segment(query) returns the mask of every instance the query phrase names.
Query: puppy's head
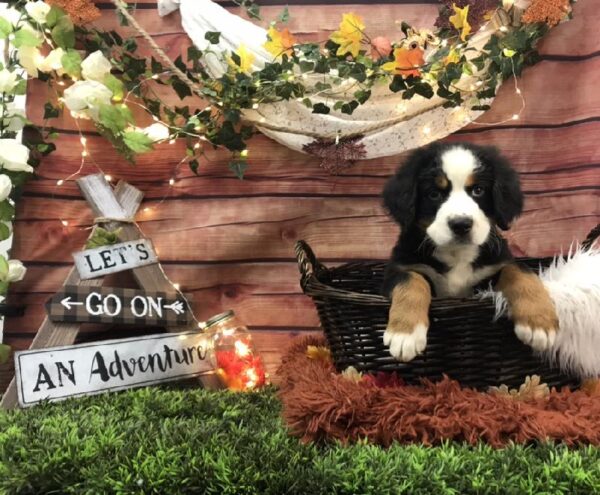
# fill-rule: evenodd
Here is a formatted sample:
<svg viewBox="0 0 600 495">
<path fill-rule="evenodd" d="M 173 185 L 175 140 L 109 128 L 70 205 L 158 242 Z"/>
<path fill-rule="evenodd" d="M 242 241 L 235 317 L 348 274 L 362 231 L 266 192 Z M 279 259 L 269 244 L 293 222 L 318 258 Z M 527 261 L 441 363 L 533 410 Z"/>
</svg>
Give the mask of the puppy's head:
<svg viewBox="0 0 600 495">
<path fill-rule="evenodd" d="M 387 183 L 383 192 L 384 206 L 404 230 L 416 226 L 425 232 L 435 245 L 466 244 L 482 245 L 495 225 L 504 230 L 508 230 L 510 224 L 522 211 L 523 199 L 518 176 L 506 159 L 501 156 L 495 148 L 478 146 L 466 143 L 456 144 L 435 143 L 412 152 L 405 163 Z"/>
</svg>

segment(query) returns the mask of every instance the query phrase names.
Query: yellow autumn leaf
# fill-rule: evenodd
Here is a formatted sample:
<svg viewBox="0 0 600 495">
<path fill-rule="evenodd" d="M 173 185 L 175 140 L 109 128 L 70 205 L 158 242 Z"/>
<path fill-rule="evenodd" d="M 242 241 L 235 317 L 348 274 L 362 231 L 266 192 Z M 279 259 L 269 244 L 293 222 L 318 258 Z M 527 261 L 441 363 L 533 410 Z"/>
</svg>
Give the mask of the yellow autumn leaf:
<svg viewBox="0 0 600 495">
<path fill-rule="evenodd" d="M 280 57 L 284 54 L 292 55 L 293 47 L 296 42 L 296 40 L 287 28 L 279 32 L 274 26 L 271 26 L 268 31 L 268 41 L 262 46 L 275 57 Z"/>
<path fill-rule="evenodd" d="M 322 346 L 315 346 L 309 345 L 307 347 L 306 354 L 310 359 L 319 360 L 327 362 L 331 360 L 331 354 L 330 350 L 326 347 Z"/>
<path fill-rule="evenodd" d="M 457 63 L 460 61 L 461 55 L 459 51 L 455 49 L 452 49 L 446 57 L 445 56 L 444 63 L 446 65 L 452 63 Z"/>
<path fill-rule="evenodd" d="M 233 67 L 239 72 L 247 73 L 250 72 L 253 63 L 255 59 L 255 55 L 248 51 L 246 47 L 243 44 L 238 47 L 237 52 L 233 52 L 239 57 L 239 65 L 231 58 L 229 58 L 229 64 Z"/>
<path fill-rule="evenodd" d="M 334 42 L 339 45 L 340 45 L 337 51 L 337 56 L 342 56 L 348 53 L 351 53 L 353 57 L 357 57 L 360 50 L 360 45 L 364 37 L 363 33 L 365 26 L 361 17 L 353 13 L 346 14 L 343 14 L 343 19 L 339 26 L 339 30 L 333 33 L 330 38 Z"/>
<path fill-rule="evenodd" d="M 506 48 L 504 49 L 503 50 L 503 55 L 508 58 L 509 58 L 513 57 L 516 53 L 516 51 Z"/>
<path fill-rule="evenodd" d="M 471 31 L 471 27 L 468 21 L 469 4 L 463 8 L 459 8 L 454 4 L 451 5 L 455 13 L 454 15 L 449 17 L 450 22 L 460 33 L 460 38 L 464 42 Z"/>
</svg>

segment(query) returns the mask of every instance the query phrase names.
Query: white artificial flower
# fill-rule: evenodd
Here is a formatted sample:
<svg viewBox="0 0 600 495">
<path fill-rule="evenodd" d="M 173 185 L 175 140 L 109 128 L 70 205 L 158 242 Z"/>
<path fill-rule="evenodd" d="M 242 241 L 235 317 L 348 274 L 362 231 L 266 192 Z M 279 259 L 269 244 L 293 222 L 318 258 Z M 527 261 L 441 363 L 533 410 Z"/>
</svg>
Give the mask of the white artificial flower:
<svg viewBox="0 0 600 495">
<path fill-rule="evenodd" d="M 97 50 L 86 57 L 81 64 L 82 75 L 84 79 L 102 82 L 110 72 L 112 68 L 112 65 L 108 59 L 104 56 L 100 50 Z"/>
<path fill-rule="evenodd" d="M 5 201 L 11 193 L 12 189 L 12 181 L 8 176 L 4 174 L 0 174 L 0 202 Z"/>
<path fill-rule="evenodd" d="M 46 18 L 51 8 L 50 6 L 43 1 L 32 1 L 34 2 L 29 2 L 25 5 L 25 9 L 30 17 L 40 24 L 44 24 L 46 22 Z"/>
<path fill-rule="evenodd" d="M 48 73 L 52 71 L 56 71 L 59 76 L 63 75 L 64 71 L 62 65 L 62 58 L 65 53 L 63 49 L 59 47 L 51 51 L 37 66 L 40 71 Z"/>
<path fill-rule="evenodd" d="M 14 102 L 6 102 L 5 107 L 6 111 L 4 116 L 1 120 L 1 124 L 3 128 L 7 131 L 12 132 L 17 132 L 21 130 L 24 126 L 27 121 L 25 110 L 21 108 L 17 108 Z"/>
<path fill-rule="evenodd" d="M 92 119 L 97 120 L 99 115 L 99 108 L 101 104 L 111 104 L 112 92 L 106 86 L 96 81 L 78 81 L 64 91 L 63 98 L 64 102 L 71 112 L 73 116 L 77 118 Z"/>
<path fill-rule="evenodd" d="M 169 128 L 165 124 L 157 122 L 147 127 L 139 130 L 145 134 L 153 141 L 160 141 L 168 139 L 170 134 Z"/>
<path fill-rule="evenodd" d="M 37 78 L 38 76 L 38 66 L 44 62 L 44 57 L 38 48 L 34 47 L 23 46 L 16 52 L 20 66 L 24 68 L 29 76 Z"/>
<path fill-rule="evenodd" d="M 0 93 L 11 93 L 17 84 L 17 80 L 18 76 L 16 72 L 11 72 L 5 68 L 0 71 Z"/>
<path fill-rule="evenodd" d="M 17 26 L 22 16 L 21 12 L 12 7 L 0 10 L 0 16 L 9 22 L 13 26 Z"/>
<path fill-rule="evenodd" d="M 17 260 L 8 260 L 8 271 L 7 280 L 10 282 L 17 282 L 23 280 L 27 271 L 25 267 L 21 261 Z"/>
<path fill-rule="evenodd" d="M 0 166 L 7 170 L 21 172 L 27 172 L 31 173 L 34 169 L 27 162 L 29 158 L 29 149 L 15 139 L 0 139 Z"/>
</svg>

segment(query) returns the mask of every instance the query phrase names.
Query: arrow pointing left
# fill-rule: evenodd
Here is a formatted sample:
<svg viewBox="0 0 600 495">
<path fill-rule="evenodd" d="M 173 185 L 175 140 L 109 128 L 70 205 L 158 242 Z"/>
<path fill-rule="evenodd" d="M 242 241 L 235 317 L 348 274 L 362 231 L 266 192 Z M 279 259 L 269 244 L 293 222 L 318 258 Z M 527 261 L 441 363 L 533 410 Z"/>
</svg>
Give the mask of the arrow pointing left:
<svg viewBox="0 0 600 495">
<path fill-rule="evenodd" d="M 68 310 L 69 310 L 74 306 L 82 305 L 85 303 L 81 302 L 75 302 L 71 301 L 71 296 L 69 296 L 61 300 L 61 305 L 62 305 Z"/>
</svg>

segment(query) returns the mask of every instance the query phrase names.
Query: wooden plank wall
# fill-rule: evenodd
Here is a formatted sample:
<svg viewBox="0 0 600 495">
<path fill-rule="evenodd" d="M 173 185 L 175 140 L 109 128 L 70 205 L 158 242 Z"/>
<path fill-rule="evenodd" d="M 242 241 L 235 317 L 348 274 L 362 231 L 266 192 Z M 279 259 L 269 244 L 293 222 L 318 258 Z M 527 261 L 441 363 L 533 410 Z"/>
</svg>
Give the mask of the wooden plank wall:
<svg viewBox="0 0 600 495">
<path fill-rule="evenodd" d="M 126 163 L 87 126 L 88 146 L 95 162 L 115 179 L 125 179 L 146 193 L 145 207 L 160 204 L 156 209 L 139 215 L 140 227 L 153 239 L 168 275 L 191 295 L 199 319 L 232 307 L 251 328 L 271 371 L 275 369 L 282 353 L 292 336 L 318 330 L 318 320 L 310 299 L 301 294 L 293 249 L 296 239 L 306 239 L 325 263 L 337 263 L 353 259 L 386 259 L 398 231 L 382 212 L 379 196 L 383 183 L 401 160 L 401 156 L 363 162 L 340 176 L 332 177 L 319 168 L 317 160 L 289 150 L 261 136 L 253 140 L 250 147 L 250 167 L 243 182 L 227 171 L 228 153 L 211 151 L 196 178 L 185 166 L 178 170 L 176 185 L 169 191 L 167 183 L 174 166 L 184 154 L 183 144 L 163 145 L 154 153 L 141 157 L 135 167 Z M 541 44 L 542 63 L 526 71 L 520 84 L 527 103 L 522 120 L 498 126 L 484 124 L 506 119 L 520 108 L 511 83 L 504 85 L 490 112 L 474 124 L 447 139 L 498 145 L 519 169 L 527 195 L 526 212 L 507 236 L 516 255 L 550 255 L 568 247 L 573 240 L 582 238 L 600 219 L 600 91 L 596 88 L 600 75 L 600 37 L 594 35 L 600 28 L 600 12 L 594 0 L 580 0 L 574 7 L 574 20 L 556 28 Z M 24 260 L 30 270 L 25 280 L 12 288 L 12 300 L 26 305 L 26 316 L 6 322 L 6 342 L 16 349 L 27 349 L 42 319 L 44 301 L 58 289 L 72 264 L 71 252 L 79 249 L 87 236 L 91 217 L 73 182 L 57 189 L 55 183 L 79 168 L 81 150 L 74 122 L 66 116 L 56 124 L 62 131 L 57 150 L 39 167 L 37 179 L 28 185 L 17 211 L 14 257 Z M 302 38 L 322 39 L 336 28 L 343 12 L 354 11 L 364 16 L 370 33 L 394 35 L 397 31 L 396 20 L 405 20 L 417 26 L 431 26 L 438 10 L 435 0 L 417 2 L 318 2 L 301 0 L 293 2 L 263 1 L 262 5 L 290 3 L 291 29 Z M 189 40 L 180 27 L 179 13 L 159 19 L 153 2 L 139 1 L 136 16 L 172 57 L 184 52 Z M 42 85 L 30 84 L 28 105 L 29 117 L 38 122 L 46 94 Z M 99 23 L 107 28 L 117 26 L 110 4 L 99 4 L 104 13 Z M 274 19 L 283 8 L 279 4 L 261 9 L 266 20 Z M 0 391 L 13 373 L 11 364 L 0 369 Z M 87 338 L 114 338 L 117 333 L 96 329 Z M 71 225 L 63 227 L 58 219 L 67 219 Z M 83 172 L 96 172 L 90 164 Z"/>
</svg>

